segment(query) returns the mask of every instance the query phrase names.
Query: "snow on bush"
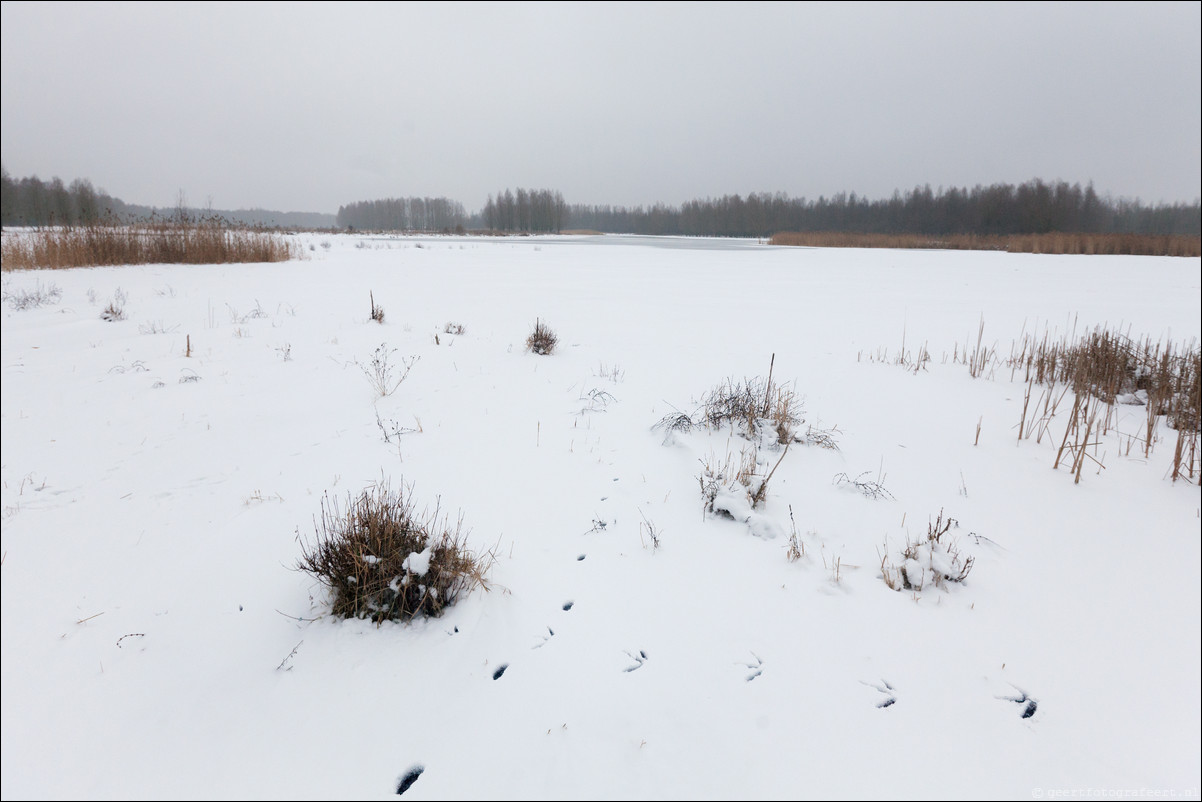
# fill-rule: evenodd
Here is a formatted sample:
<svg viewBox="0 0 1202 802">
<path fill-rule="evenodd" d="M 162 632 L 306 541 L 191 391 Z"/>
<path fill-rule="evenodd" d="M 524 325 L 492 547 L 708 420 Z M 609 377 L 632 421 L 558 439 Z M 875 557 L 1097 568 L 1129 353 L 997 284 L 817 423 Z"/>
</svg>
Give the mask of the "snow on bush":
<svg viewBox="0 0 1202 802">
<path fill-rule="evenodd" d="M 461 594 L 477 587 L 488 588 L 484 577 L 493 560 L 492 553 L 477 555 L 467 549 L 461 521 L 452 529 L 437 517 L 416 514 L 409 492 L 391 490 L 385 483 L 369 488 L 356 498 L 348 497 L 345 512 L 327 496 L 323 499 L 321 516 L 316 525 L 316 541 L 304 544 L 298 568 L 312 575 L 329 590 L 333 614 L 346 618 L 368 618 L 378 623 L 385 620 L 406 621 L 418 616 L 437 616 Z"/>
<path fill-rule="evenodd" d="M 899 591 L 904 589 L 919 592 L 929 587 L 944 587 L 946 582 L 963 583 L 973 567 L 974 557 L 962 554 L 956 540 L 948 534 L 954 521 L 950 518 L 944 519 L 942 509 L 933 524 L 929 524 L 927 536 L 916 541 L 908 541 L 906 546 L 895 561 L 887 552 L 882 558 L 881 567 L 883 580 L 891 589 Z"/>
</svg>

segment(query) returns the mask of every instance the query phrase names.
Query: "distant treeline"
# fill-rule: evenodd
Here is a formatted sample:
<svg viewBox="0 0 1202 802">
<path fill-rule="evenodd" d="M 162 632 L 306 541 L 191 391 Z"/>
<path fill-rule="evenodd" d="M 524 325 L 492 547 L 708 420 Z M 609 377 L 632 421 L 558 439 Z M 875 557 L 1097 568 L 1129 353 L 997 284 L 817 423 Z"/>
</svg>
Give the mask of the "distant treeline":
<svg viewBox="0 0 1202 802">
<path fill-rule="evenodd" d="M 69 186 L 56 177 L 45 183 L 35 176 L 14 180 L 4 168 L 0 167 L 0 223 L 6 226 L 34 226 L 56 224 L 76 224 L 97 222 L 106 218 L 123 218 L 131 216 L 131 207 L 101 190 L 96 189 L 88 179 L 75 179 Z"/>
<path fill-rule="evenodd" d="M 222 210 L 187 207 L 160 208 L 126 203 L 93 186 L 88 179 L 77 179 L 67 185 L 57 176 L 45 182 L 35 176 L 17 180 L 11 177 L 6 169 L 0 168 L 0 224 L 7 226 L 85 225 L 102 222 L 131 222 L 153 218 L 174 218 L 182 214 L 192 219 L 217 218 L 233 224 L 264 227 L 329 228 L 336 226 L 335 216 L 330 214 L 299 212 L 282 212 L 259 209 Z"/>
<path fill-rule="evenodd" d="M 690 201 L 680 206 L 623 207 L 572 205 L 569 211 L 570 228 L 633 234 L 753 237 L 765 237 L 781 231 L 812 231 L 943 236 L 956 234 L 1001 235 L 1065 232 L 1200 236 L 1202 232 L 1202 210 L 1197 200 L 1192 204 L 1145 206 L 1138 202 L 1100 197 L 1091 186 L 1034 180 L 1017 186 L 1002 184 L 966 189 L 952 188 L 935 192 L 928 186 L 893 195 L 889 200 L 870 200 L 852 193 L 809 200 L 780 194 L 756 194 Z"/>
<path fill-rule="evenodd" d="M 444 198 L 425 198 L 411 197 L 359 202 L 340 207 L 337 216 L 338 226 L 365 230 L 462 232 L 469 228 L 502 232 L 555 233 L 564 229 L 567 219 L 567 206 L 560 192 L 519 188 L 515 191 L 508 189 L 489 197 L 483 210 L 469 217 L 461 203 Z"/>
<path fill-rule="evenodd" d="M 334 226 L 364 230 L 455 232 L 480 229 L 499 232 L 550 233 L 571 230 L 657 235 L 768 237 L 781 232 L 851 232 L 874 235 L 973 236 L 1010 236 L 1059 232 L 1199 237 L 1202 233 L 1201 202 L 1154 205 L 1097 195 L 1092 185 L 1046 183 L 1037 179 L 1019 185 L 997 184 L 969 189 L 919 187 L 884 200 L 870 200 L 852 193 L 814 200 L 764 193 L 690 201 L 678 206 L 658 204 L 648 207 L 566 204 L 560 192 L 547 189 L 506 189 L 490 197 L 482 210 L 469 216 L 460 202 L 444 198 L 412 197 L 356 202 L 339 208 L 337 215 L 252 209 L 231 211 L 157 208 L 127 204 L 80 178 L 67 185 L 57 177 L 45 182 L 35 177 L 14 179 L 3 169 L 0 217 L 4 226 L 33 226 L 88 223 L 109 220 L 120 222 L 190 213 L 194 217 L 219 217 L 232 223 L 272 227 L 325 228 Z"/>
<path fill-rule="evenodd" d="M 468 219 L 462 203 L 442 197 L 434 198 L 408 197 L 356 202 L 339 208 L 336 218 L 338 227 L 365 230 L 463 232 Z"/>
<path fill-rule="evenodd" d="M 553 190 L 542 189 L 538 190 L 519 188 L 514 192 L 508 189 L 498 193 L 495 198 L 490 195 L 480 216 L 485 227 L 490 230 L 513 232 L 535 232 L 558 233 L 568 226 L 569 217 L 568 208 L 561 193 Z"/>
<path fill-rule="evenodd" d="M 366 229 L 447 231 L 465 229 L 528 233 L 576 230 L 653 235 L 768 237 L 780 232 L 853 232 L 869 234 L 944 236 L 957 235 L 1001 236 L 1065 232 L 1199 237 L 1202 232 L 1202 210 L 1199 203 L 1146 206 L 1139 202 L 1100 196 L 1092 186 L 1035 180 L 1020 185 L 998 184 L 970 189 L 920 187 L 882 201 L 844 193 L 815 200 L 763 193 L 690 201 L 679 206 L 656 204 L 649 207 L 566 204 L 561 193 L 553 190 L 507 189 L 490 197 L 482 210 L 468 217 L 461 206 L 445 199 L 412 199 L 363 202 L 340 208 L 338 225 Z M 432 202 L 456 211 L 438 220 L 406 211 L 412 203 L 427 209 Z"/>
</svg>

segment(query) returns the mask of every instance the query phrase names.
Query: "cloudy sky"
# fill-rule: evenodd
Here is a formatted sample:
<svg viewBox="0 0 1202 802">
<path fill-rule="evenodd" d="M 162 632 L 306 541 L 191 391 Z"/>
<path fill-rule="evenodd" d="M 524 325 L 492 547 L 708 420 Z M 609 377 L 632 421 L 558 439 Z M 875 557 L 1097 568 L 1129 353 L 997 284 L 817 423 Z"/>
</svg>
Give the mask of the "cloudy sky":
<svg viewBox="0 0 1202 802">
<path fill-rule="evenodd" d="M 850 190 L 874 198 L 928 183 L 935 187 L 1046 180 L 1093 181 L 1098 191 L 1149 202 L 1191 202 L 1202 194 L 1202 3 L 797 4 L 155 3 L 2 3 L 2 160 L 11 176 L 86 178 L 127 202 L 171 206 L 182 188 L 193 205 L 329 212 L 348 202 L 394 196 L 447 196 L 478 210 L 490 193 L 516 186 L 558 189 L 571 202 L 633 205 L 763 191 L 810 197 Z"/>
</svg>

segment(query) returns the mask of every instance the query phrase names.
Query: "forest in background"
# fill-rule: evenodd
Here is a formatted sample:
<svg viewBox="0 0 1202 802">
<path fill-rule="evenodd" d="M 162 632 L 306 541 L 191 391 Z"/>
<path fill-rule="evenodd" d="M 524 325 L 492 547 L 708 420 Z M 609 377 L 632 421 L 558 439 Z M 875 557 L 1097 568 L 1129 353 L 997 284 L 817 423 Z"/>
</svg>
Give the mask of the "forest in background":
<svg viewBox="0 0 1202 802">
<path fill-rule="evenodd" d="M 337 225 L 362 230 L 492 231 L 510 233 L 552 233 L 574 230 L 651 235 L 770 237 L 781 232 L 842 232 L 943 237 L 953 235 L 1008 236 L 1059 232 L 1199 237 L 1202 233 L 1202 208 L 1198 202 L 1153 205 L 1099 195 L 1092 186 L 1034 180 L 1019 185 L 999 184 L 969 189 L 920 187 L 877 201 L 850 192 L 811 200 L 781 194 L 759 193 L 690 201 L 680 205 L 624 206 L 567 204 L 558 190 L 509 188 L 490 196 L 481 212 L 468 216 L 461 205 L 444 199 L 413 198 L 364 201 L 339 208 Z M 427 209 L 445 210 L 437 225 L 414 224 L 431 218 Z"/>
<path fill-rule="evenodd" d="M 692 200 L 677 206 L 659 203 L 649 206 L 568 204 L 559 190 L 509 188 L 489 196 L 483 209 L 469 214 L 460 202 L 445 198 L 411 197 L 360 201 L 341 206 L 336 215 L 300 212 L 197 209 L 185 206 L 182 191 L 177 207 L 165 209 L 129 204 L 93 186 L 88 179 L 42 181 L 36 177 L 15 179 L 3 170 L 0 198 L 0 221 L 5 226 L 87 225 L 106 221 L 123 222 L 183 215 L 220 218 L 237 225 L 315 229 L 336 228 L 366 231 L 553 233 L 576 230 L 649 235 L 768 237 L 784 232 L 842 232 L 877 235 L 913 235 L 939 237 L 962 235 L 997 237 L 1064 232 L 1088 234 L 1202 237 L 1201 202 L 1146 205 L 1137 200 L 1117 199 L 1098 194 L 1092 186 L 1034 179 L 1020 185 L 996 184 L 969 189 L 920 187 L 876 201 L 850 192 L 814 200 L 777 193 L 757 193 Z"/>
<path fill-rule="evenodd" d="M 57 176 L 45 182 L 36 176 L 14 179 L 5 168 L 0 170 L 0 225 L 8 226 L 91 225 L 105 222 L 126 223 L 142 220 L 178 218 L 182 215 L 190 219 L 218 218 L 231 224 L 255 227 L 321 229 L 335 227 L 335 215 L 323 213 L 287 212 L 259 209 L 226 210 L 188 206 L 182 195 L 176 207 L 164 208 L 127 203 L 94 186 L 89 179 L 76 179 L 67 185 Z"/>
</svg>

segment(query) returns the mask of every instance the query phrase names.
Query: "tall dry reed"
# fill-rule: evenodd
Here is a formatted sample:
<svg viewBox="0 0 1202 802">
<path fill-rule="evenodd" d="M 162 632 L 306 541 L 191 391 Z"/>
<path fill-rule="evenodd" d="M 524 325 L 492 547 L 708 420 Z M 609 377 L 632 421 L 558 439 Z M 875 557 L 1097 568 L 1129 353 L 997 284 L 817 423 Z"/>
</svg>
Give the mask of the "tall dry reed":
<svg viewBox="0 0 1202 802">
<path fill-rule="evenodd" d="M 128 225 L 97 224 L 77 227 L 52 227 L 20 232 L 4 232 L 0 262 L 3 270 L 46 269 L 143 264 L 207 264 L 277 262 L 300 257 L 301 249 L 283 234 L 273 231 L 232 227 L 216 220 L 181 222 L 153 221 Z"/>
</svg>

